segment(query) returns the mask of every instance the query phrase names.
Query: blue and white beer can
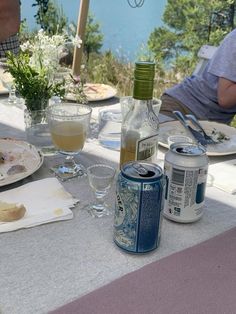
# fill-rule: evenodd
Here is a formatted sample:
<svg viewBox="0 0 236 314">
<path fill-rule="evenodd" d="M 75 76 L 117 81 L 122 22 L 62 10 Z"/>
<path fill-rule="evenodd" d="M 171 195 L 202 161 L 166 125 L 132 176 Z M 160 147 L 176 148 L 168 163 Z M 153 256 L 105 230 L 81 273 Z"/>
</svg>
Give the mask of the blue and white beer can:
<svg viewBox="0 0 236 314">
<path fill-rule="evenodd" d="M 134 161 L 124 164 L 118 176 L 116 188 L 116 198 L 114 224 L 114 241 L 120 248 L 133 253 L 143 253 L 151 251 L 158 247 L 160 239 L 162 219 L 162 215 L 164 204 L 165 180 L 162 169 L 158 165 L 151 163 Z"/>
</svg>

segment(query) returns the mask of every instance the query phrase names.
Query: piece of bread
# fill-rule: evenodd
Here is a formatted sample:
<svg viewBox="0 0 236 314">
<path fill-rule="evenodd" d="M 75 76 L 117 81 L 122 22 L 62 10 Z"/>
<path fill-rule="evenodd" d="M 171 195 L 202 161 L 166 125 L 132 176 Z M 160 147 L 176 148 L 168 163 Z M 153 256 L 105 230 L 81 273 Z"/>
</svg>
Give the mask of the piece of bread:
<svg viewBox="0 0 236 314">
<path fill-rule="evenodd" d="M 21 219 L 25 214 L 26 210 L 27 209 L 23 206 L 25 205 L 14 203 L 8 203 L 0 201 L 0 221 L 5 222 L 9 222 Z"/>
</svg>

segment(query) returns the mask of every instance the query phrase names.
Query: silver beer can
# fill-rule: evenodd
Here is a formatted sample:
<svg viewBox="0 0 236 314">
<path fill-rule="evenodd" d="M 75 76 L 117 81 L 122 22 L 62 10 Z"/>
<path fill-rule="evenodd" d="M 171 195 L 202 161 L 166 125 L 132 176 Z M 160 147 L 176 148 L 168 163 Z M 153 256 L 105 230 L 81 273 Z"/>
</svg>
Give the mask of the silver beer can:
<svg viewBox="0 0 236 314">
<path fill-rule="evenodd" d="M 184 223 L 188 223 L 196 221 L 202 217 L 204 205 L 206 184 L 207 180 L 208 164 L 209 163 L 205 148 L 200 145 L 189 143 L 173 143 L 165 156 L 164 168 L 164 172 L 166 176 L 167 183 L 165 196 L 164 215 L 165 217 L 174 221 Z"/>
<path fill-rule="evenodd" d="M 135 161 L 124 164 L 118 176 L 116 188 L 116 198 L 114 224 L 114 241 L 118 246 L 127 251 L 134 253 L 143 253 L 148 252 L 157 248 L 159 243 L 161 229 L 162 215 L 164 204 L 164 196 L 165 180 L 162 169 L 158 166 L 154 164 L 145 162 L 139 162 Z"/>
</svg>

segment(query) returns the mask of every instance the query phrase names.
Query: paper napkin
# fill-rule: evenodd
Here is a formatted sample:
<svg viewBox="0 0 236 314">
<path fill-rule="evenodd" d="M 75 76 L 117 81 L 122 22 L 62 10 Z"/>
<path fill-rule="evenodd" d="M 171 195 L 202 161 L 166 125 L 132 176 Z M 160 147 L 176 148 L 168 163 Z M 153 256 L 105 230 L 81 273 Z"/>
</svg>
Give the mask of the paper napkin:
<svg viewBox="0 0 236 314">
<path fill-rule="evenodd" d="M 73 219 L 73 214 L 71 210 L 79 200 L 72 197 L 72 195 L 66 191 L 57 178 L 48 178 L 28 183 L 17 188 L 0 193 L 0 200 L 10 203 L 20 203 L 24 205 L 26 209 L 25 216 L 19 220 L 11 222 L 0 222 L 0 232 L 7 232 L 23 228 L 27 228 L 55 221 Z"/>
<path fill-rule="evenodd" d="M 232 194 L 236 193 L 236 159 L 232 159 L 234 160 L 225 161 L 214 164 L 209 166 L 208 183 L 208 184 L 216 187 L 222 190 L 231 194 Z"/>
</svg>

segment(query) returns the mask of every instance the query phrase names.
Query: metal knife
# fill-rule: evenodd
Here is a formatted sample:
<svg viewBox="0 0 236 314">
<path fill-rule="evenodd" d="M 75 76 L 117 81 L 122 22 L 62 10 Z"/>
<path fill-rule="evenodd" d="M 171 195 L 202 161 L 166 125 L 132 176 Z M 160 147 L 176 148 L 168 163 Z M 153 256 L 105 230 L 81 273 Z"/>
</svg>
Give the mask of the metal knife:
<svg viewBox="0 0 236 314">
<path fill-rule="evenodd" d="M 191 114 L 187 114 L 185 117 L 189 119 L 198 129 L 199 127 L 200 132 L 202 133 L 204 137 L 207 141 L 208 144 L 216 144 L 219 142 L 214 141 L 211 136 L 207 135 L 205 131 L 201 125 L 200 123 L 195 116 Z"/>
<path fill-rule="evenodd" d="M 188 124 L 187 120 L 184 116 L 180 111 L 173 111 L 173 113 L 176 117 L 181 123 L 192 137 L 195 140 L 199 143 L 204 146 L 207 146 L 208 142 L 200 132 L 194 129 Z"/>
</svg>

